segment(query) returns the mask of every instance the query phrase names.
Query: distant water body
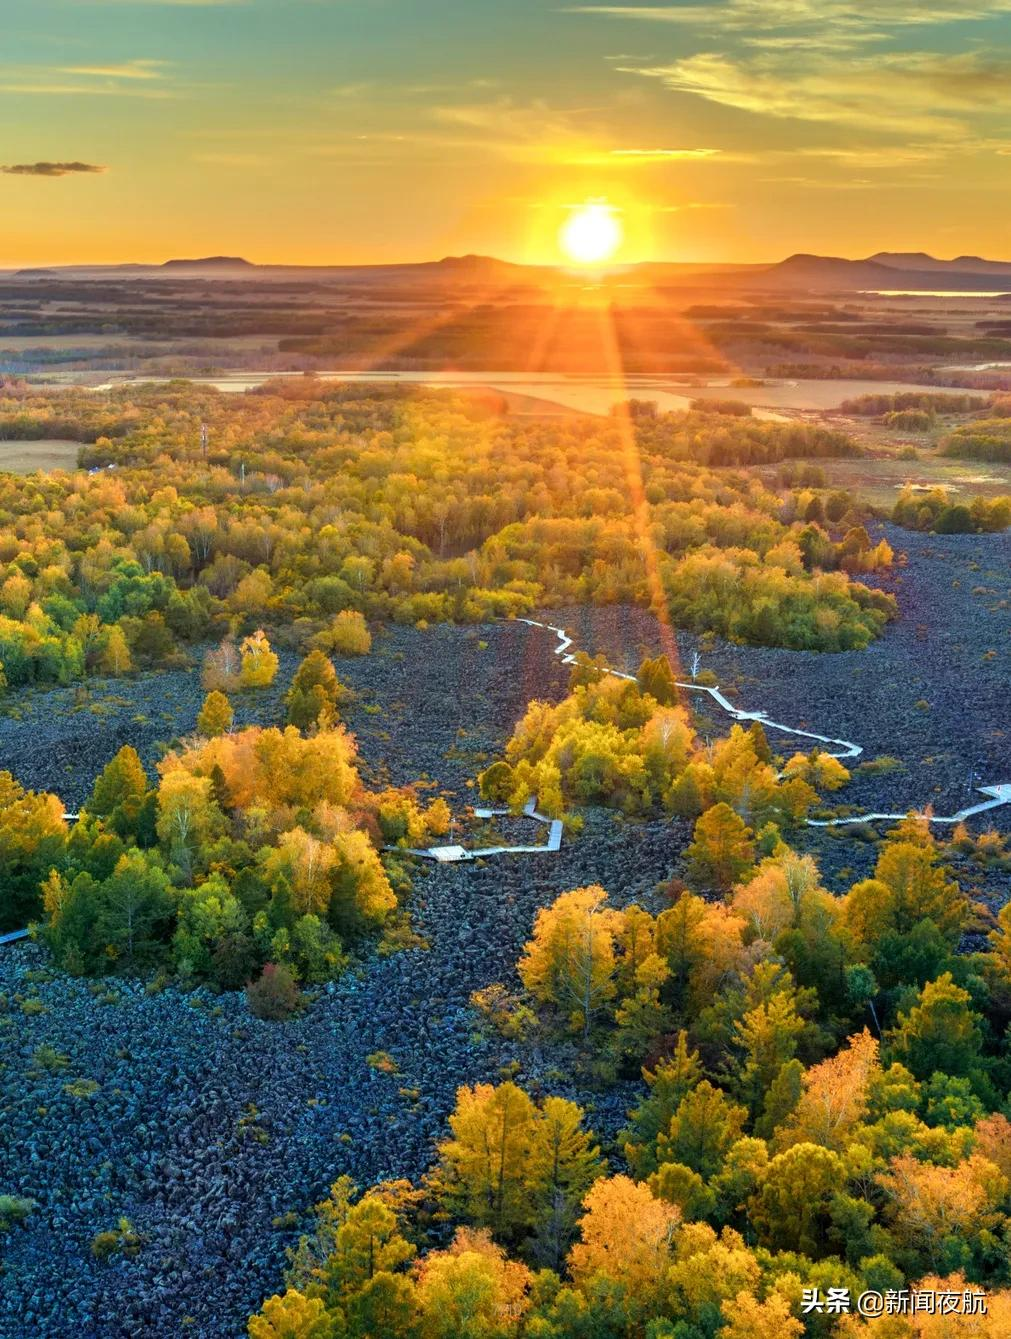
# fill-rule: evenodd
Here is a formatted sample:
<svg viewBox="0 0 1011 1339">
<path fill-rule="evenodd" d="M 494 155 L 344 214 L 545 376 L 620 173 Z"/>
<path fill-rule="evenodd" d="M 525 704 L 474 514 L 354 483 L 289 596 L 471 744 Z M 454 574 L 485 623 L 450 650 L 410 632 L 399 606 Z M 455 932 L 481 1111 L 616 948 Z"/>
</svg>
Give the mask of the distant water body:
<svg viewBox="0 0 1011 1339">
<path fill-rule="evenodd" d="M 709 378 L 701 385 L 688 385 L 672 376 L 637 374 L 620 377 L 523 372 L 333 371 L 314 373 L 320 381 L 343 381 L 379 384 L 408 384 L 450 388 L 486 388 L 546 402 L 564 409 L 605 416 L 618 404 L 632 397 L 655 401 L 662 411 L 686 411 L 696 399 L 738 400 L 751 405 L 755 418 L 783 422 L 791 412 L 813 412 L 834 410 L 845 400 L 869 394 L 920 393 L 929 388 L 906 381 L 882 382 L 869 379 L 827 379 L 767 380 L 756 386 L 735 386 L 731 378 Z M 209 385 L 224 393 L 243 393 L 271 380 L 301 378 L 304 373 L 240 371 L 212 376 L 186 378 L 197 384 Z M 169 379 L 128 375 L 92 388 L 99 391 L 138 382 L 163 382 Z"/>
<path fill-rule="evenodd" d="M 920 297 L 960 299 L 969 298 L 1005 298 L 1011 296 L 1011 292 L 990 290 L 883 290 L 859 290 L 861 294 L 886 297 Z"/>
</svg>

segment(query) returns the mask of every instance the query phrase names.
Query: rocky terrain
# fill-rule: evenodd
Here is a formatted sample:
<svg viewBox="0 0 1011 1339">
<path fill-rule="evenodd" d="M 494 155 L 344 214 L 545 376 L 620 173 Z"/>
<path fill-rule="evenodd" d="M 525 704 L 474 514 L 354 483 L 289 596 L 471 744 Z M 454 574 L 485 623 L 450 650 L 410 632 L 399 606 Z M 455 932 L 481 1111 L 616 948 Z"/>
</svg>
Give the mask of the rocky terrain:
<svg viewBox="0 0 1011 1339">
<path fill-rule="evenodd" d="M 483 865 L 429 867 L 417 881 L 417 925 L 431 945 L 373 961 L 322 992 L 301 1018 L 281 1025 L 253 1019 L 242 995 L 147 993 L 140 982 L 85 983 L 46 973 L 44 952 L 32 945 L 9 946 L 0 957 L 0 985 L 10 1022 L 2 1030 L 0 1186 L 39 1201 L 30 1220 L 8 1237 L 0 1293 L 0 1334 L 4 1339 L 81 1334 L 112 1337 L 176 1333 L 188 1316 L 188 1333 L 214 1339 L 241 1335 L 246 1314 L 280 1284 L 285 1248 L 299 1232 L 272 1225 L 278 1215 L 307 1208 L 345 1171 L 364 1185 L 384 1176 L 418 1177 L 428 1166 L 459 1084 L 501 1079 L 502 1067 L 516 1061 L 523 1086 L 571 1095 L 591 1109 L 591 1123 L 601 1137 L 614 1136 L 639 1088 L 631 1084 L 599 1093 L 573 1086 L 569 1053 L 483 1037 L 468 1002 L 471 991 L 498 979 L 517 985 L 513 966 L 537 909 L 568 888 L 603 880 L 621 905 L 635 899 L 657 911 L 654 885 L 667 875 L 687 836 L 684 827 L 661 822 L 626 828 L 603 815 L 555 858 L 517 857 Z M 93 1235 L 114 1226 L 124 1214 L 144 1240 L 138 1256 L 98 1262 L 89 1253 Z M 38 1067 L 37 1052 L 44 1044 L 67 1056 L 67 1066 L 54 1074 Z M 393 1056 L 399 1072 L 385 1073 L 366 1062 L 378 1050 Z M 72 1096 L 64 1086 L 81 1077 L 99 1085 L 91 1096 Z M 40 1000 L 44 1013 L 22 1013 L 25 1000 Z"/>
<path fill-rule="evenodd" d="M 890 771 L 857 771 L 844 799 L 858 808 L 903 809 L 931 802 L 938 813 L 954 812 L 977 799 L 974 785 L 1011 780 L 1007 696 L 1011 667 L 1011 534 L 932 536 L 881 525 L 900 561 L 880 582 L 898 596 L 901 615 L 869 649 L 830 655 L 715 642 L 701 651 L 701 668 L 711 670 L 740 706 L 815 732 L 852 739 L 864 746 L 863 762 L 887 755 L 902 764 Z M 456 794 L 507 734 L 529 698 L 563 693 L 568 671 L 555 660 L 552 634 L 517 625 L 381 629 L 370 657 L 339 659 L 338 673 L 359 695 L 344 717 L 359 740 L 366 775 L 398 784 L 429 776 Z M 73 688 L 11 697 L 0 717 L 0 763 L 30 787 L 54 790 L 73 808 L 86 798 L 95 775 L 124 743 L 132 743 L 151 769 L 168 743 L 194 729 L 203 694 L 198 667 L 93 683 L 88 703 L 78 703 Z M 578 649 L 603 653 L 616 667 L 632 670 L 662 644 L 655 618 L 636 607 L 578 607 L 542 611 L 542 618 L 568 628 Z M 298 657 L 283 650 L 280 674 L 273 689 L 235 696 L 236 724 L 281 722 L 282 697 Z M 684 678 L 700 639 L 678 631 L 679 675 Z M 717 710 L 699 720 L 703 733 L 724 733 L 728 718 Z M 804 742 L 771 733 L 773 747 L 790 751 Z M 700 694 L 691 705 L 703 713 L 706 699 Z"/>
<path fill-rule="evenodd" d="M 630 1084 L 602 1094 L 572 1086 L 570 1055 L 484 1037 L 468 1001 L 472 991 L 498 979 L 516 985 L 514 965 L 537 909 L 568 888 L 603 881 L 619 904 L 636 899 L 657 910 L 656 883 L 669 875 L 687 839 L 687 826 L 663 821 L 631 826 L 603 813 L 555 858 L 512 857 L 481 865 L 419 868 L 412 902 L 415 924 L 430 946 L 374 960 L 321 993 L 301 1018 L 283 1025 L 251 1017 L 242 995 L 148 993 L 141 982 L 77 982 L 47 971 L 45 953 L 33 945 L 8 946 L 0 954 L 0 993 L 4 998 L 0 1185 L 39 1202 L 27 1225 L 7 1238 L 0 1297 L 0 1336 L 63 1336 L 72 1332 L 107 1337 L 184 1332 L 211 1339 L 243 1333 L 245 1315 L 280 1284 L 285 1250 L 299 1231 L 273 1219 L 309 1207 L 343 1171 L 364 1185 L 386 1176 L 418 1177 L 428 1166 L 460 1083 L 499 1079 L 504 1065 L 517 1065 L 525 1087 L 569 1093 L 591 1108 L 598 1134 L 613 1137 L 638 1089 Z M 551 636 L 518 625 L 483 629 L 393 630 L 368 659 L 341 662 L 341 674 L 362 692 L 352 712 L 366 774 L 400 783 L 427 774 L 463 804 L 482 753 L 493 757 L 530 695 L 562 692 L 568 675 L 551 657 Z M 90 776 L 133 734 L 129 714 L 153 700 L 154 682 L 141 679 L 114 686 L 132 701 L 113 726 L 88 711 L 73 713 L 73 744 L 61 741 L 61 718 L 34 702 L 21 721 L 4 721 L 5 755 L 31 785 L 58 787 L 76 803 L 86 798 Z M 159 697 L 181 732 L 190 727 L 203 695 L 196 672 L 159 676 Z M 95 1261 L 89 1243 L 125 1215 L 144 1241 L 137 1257 Z M 279 714 L 279 689 L 243 707 L 246 718 L 269 720 Z M 53 1073 L 38 1063 L 40 1046 L 67 1056 L 67 1066 Z M 366 1062 L 378 1050 L 393 1056 L 399 1072 L 387 1073 Z M 64 1086 L 80 1078 L 99 1085 L 89 1096 L 68 1094 Z M 29 751 L 27 739 L 52 729 L 54 747 Z M 149 763 L 158 751 L 148 733 L 141 740 Z M 379 716 L 364 711 L 370 699 L 385 704 Z"/>
<path fill-rule="evenodd" d="M 599 812 L 556 857 L 517 856 L 477 865 L 419 868 L 411 910 L 428 946 L 374 959 L 321 992 L 302 1017 L 280 1026 L 251 1018 L 243 997 L 147 991 L 141 982 L 75 982 L 49 972 L 43 950 L 27 943 L 0 949 L 0 1106 L 0 1191 L 30 1196 L 38 1205 L 27 1224 L 5 1238 L 0 1290 L 0 1337 L 87 1335 L 102 1339 L 182 1331 L 206 1339 L 241 1336 L 246 1314 L 280 1285 L 285 1249 L 299 1234 L 279 1216 L 304 1211 L 344 1171 L 363 1184 L 388 1176 L 418 1177 L 428 1165 L 459 1085 L 516 1072 L 526 1087 L 561 1092 L 583 1102 L 606 1145 L 637 1095 L 635 1084 L 601 1093 L 573 1082 L 570 1053 L 486 1036 L 468 1002 L 472 990 L 497 980 L 516 984 L 513 965 L 538 908 L 567 888 L 600 881 L 620 905 L 636 899 L 658 910 L 656 885 L 677 867 L 689 826 L 664 820 L 636 825 Z M 865 758 L 893 754 L 903 767 L 880 775 L 858 774 L 845 796 L 847 804 L 899 808 L 932 799 L 941 813 L 967 804 L 970 763 L 982 782 L 1010 780 L 1006 727 L 1009 643 L 1009 536 L 933 538 L 889 530 L 889 538 L 910 557 L 891 580 L 905 617 L 867 652 L 829 656 L 717 645 L 702 658 L 742 706 L 865 745 Z M 472 795 L 466 783 L 498 750 L 529 697 L 563 692 L 568 672 L 554 659 L 552 634 L 523 625 L 388 630 L 367 659 L 339 661 L 339 672 L 359 693 L 347 719 L 358 736 L 366 778 L 397 783 L 426 777 L 452 796 L 459 813 Z M 69 689 L 16 701 L 0 722 L 0 761 L 29 785 L 57 790 L 72 807 L 85 800 L 95 772 L 127 741 L 153 765 L 161 742 L 191 730 L 203 695 L 196 670 L 101 685 L 82 709 Z M 642 649 L 659 646 L 656 623 L 640 611 L 572 609 L 547 614 L 576 635 L 578 645 L 634 668 Z M 137 1256 L 94 1260 L 90 1241 L 125 1214 L 142 1240 Z M 280 695 L 296 662 L 286 654 L 276 690 L 240 701 L 238 721 L 279 719 Z M 872 846 L 811 833 L 830 869 L 871 860 Z M 394 1057 L 396 1073 L 368 1063 L 377 1050 Z M 986 821 L 1008 831 L 1011 810 L 998 810 Z M 678 636 L 683 664 L 698 642 Z M 717 717 L 700 728 L 722 733 L 727 721 Z"/>
<path fill-rule="evenodd" d="M 852 763 L 853 780 L 831 800 L 860 812 L 899 812 L 931 805 L 937 814 L 952 814 L 985 798 L 975 787 L 1011 781 L 1011 534 L 931 536 L 884 525 L 876 528 L 874 539 L 885 534 L 897 554 L 893 571 L 875 582 L 896 594 L 901 615 L 869 649 L 830 655 L 715 642 L 701 650 L 700 668 L 711 670 L 737 707 L 763 711 L 783 723 L 861 744 L 864 754 Z M 576 607 L 550 611 L 550 621 L 565 625 L 578 648 L 603 654 L 617 667 L 634 671 L 645 653 L 656 654 L 662 643 L 656 620 L 637 608 L 591 609 Z M 864 875 L 874 860 L 874 848 L 852 839 L 852 828 L 829 833 L 807 830 L 794 841 L 817 855 L 826 873 L 842 871 L 844 879 Z M 728 730 L 728 717 L 699 693 L 691 703 L 700 713 L 699 730 L 714 737 Z M 1011 832 L 1011 805 L 973 819 L 969 827 Z M 691 657 L 700 639 L 678 632 L 679 678 L 690 679 Z M 769 730 L 771 747 L 786 753 L 805 747 L 805 741 Z M 897 765 L 881 769 L 865 766 L 880 758 L 896 759 Z"/>
</svg>

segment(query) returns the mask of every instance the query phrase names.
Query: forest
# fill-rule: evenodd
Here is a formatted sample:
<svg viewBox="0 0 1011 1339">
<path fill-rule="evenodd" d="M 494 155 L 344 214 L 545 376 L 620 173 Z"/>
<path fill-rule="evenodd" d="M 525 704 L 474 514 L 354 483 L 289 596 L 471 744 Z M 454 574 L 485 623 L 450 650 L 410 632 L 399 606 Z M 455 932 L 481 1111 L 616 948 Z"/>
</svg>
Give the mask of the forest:
<svg viewBox="0 0 1011 1339">
<path fill-rule="evenodd" d="M 723 802 L 700 817 L 688 855 L 693 891 L 675 880 L 666 890 L 668 907 L 655 916 L 635 904 L 618 909 L 599 885 L 572 889 L 538 912 L 518 966 L 522 993 L 492 984 L 472 1001 L 497 1032 L 578 1039 L 579 1061 L 603 1086 L 641 1068 L 647 1090 L 607 1154 L 594 1134 L 592 1113 L 568 1100 L 505 1081 L 461 1087 L 434 1165 L 420 1183 L 387 1182 L 359 1191 L 347 1176 L 335 1182 L 290 1256 L 285 1285 L 249 1322 L 250 1339 L 333 1336 L 509 1336 L 676 1339 L 773 1339 L 867 1334 L 912 1339 L 968 1333 L 998 1339 L 1011 1321 L 1008 1233 L 1011 1228 L 1011 1053 L 1011 914 L 1006 907 L 979 951 L 960 954 L 958 944 L 978 913 L 945 869 L 945 855 L 921 820 L 909 820 L 888 833 L 872 876 L 835 897 L 822 886 L 817 865 L 780 842 L 764 856 L 740 817 Z M 856 1315 L 856 1299 L 867 1293 L 896 1298 L 909 1290 L 954 1295 L 953 1315 L 888 1313 L 867 1322 Z M 829 1289 L 845 1289 L 853 1304 L 825 1309 Z M 985 1313 L 966 1319 L 970 1296 Z M 974 845 L 963 830 L 953 843 Z"/>
<path fill-rule="evenodd" d="M 946 1339 L 951 1331 L 895 1316 L 869 1321 L 817 1307 L 829 1289 L 894 1294 L 910 1286 L 989 1298 L 977 1335 L 1004 1335 L 1011 1320 L 1011 1055 L 1011 913 L 977 905 L 952 871 L 973 864 L 1006 878 L 1011 858 L 1000 835 L 958 827 L 942 845 L 924 819 L 906 819 L 876 844 L 868 876 L 830 880 L 800 847 L 808 818 L 827 813 L 851 773 L 826 751 L 775 753 L 758 719 L 716 736 L 689 711 L 676 679 L 714 683 L 712 672 L 646 653 L 633 680 L 608 673 L 604 657 L 576 653 L 566 688 L 525 701 L 494 749 L 451 733 L 455 755 L 473 761 L 472 794 L 452 808 L 427 772 L 409 786 L 376 781 L 348 724 L 350 665 L 370 665 L 390 624 L 419 637 L 522 617 L 559 606 L 637 606 L 673 628 L 736 644 L 843 656 L 870 647 L 899 612 L 889 585 L 902 560 L 848 491 L 826 487 L 821 465 L 861 453 L 849 434 L 811 421 L 762 422 L 729 401 L 670 414 L 633 400 L 606 418 L 511 415 L 497 395 L 331 384 L 306 375 L 233 396 L 181 383 L 53 393 L 8 380 L 0 393 L 0 437 L 79 441 L 80 470 L 0 478 L 0 709 L 16 714 L 57 687 L 85 705 L 99 686 L 185 667 L 200 678 L 202 702 L 151 762 L 125 744 L 97 774 L 76 814 L 51 790 L 0 771 L 0 930 L 32 927 L 28 989 L 0 994 L 0 1025 L 54 1025 L 36 988 L 80 982 L 97 1009 L 152 999 L 232 1020 L 239 1051 L 273 1033 L 301 1054 L 320 1001 L 348 1010 L 372 966 L 424 958 L 431 924 L 470 970 L 499 906 L 457 925 L 454 908 L 424 920 L 441 887 L 410 851 L 460 837 L 478 795 L 515 823 L 528 799 L 559 820 L 584 870 L 606 832 L 632 880 L 639 840 L 659 844 L 665 877 L 633 898 L 618 880 L 581 876 L 514 914 L 518 874 L 500 876 L 491 893 L 526 938 L 450 1019 L 461 1055 L 502 1055 L 497 1067 L 450 1075 L 430 1098 L 385 1048 L 369 1050 L 352 1096 L 395 1143 L 411 1123 L 371 1094 L 392 1079 L 398 1103 L 440 1132 L 403 1174 L 360 1185 L 342 1171 L 355 1137 L 326 1124 L 324 1198 L 266 1209 L 273 1295 L 241 1306 L 251 1339 L 830 1339 Z M 120 1216 L 90 1238 L 85 1266 L 124 1283 L 148 1251 L 142 1307 L 165 1306 L 147 1225 Z M 999 499 L 962 509 L 945 495 L 901 493 L 895 518 L 912 530 L 991 532 L 1008 524 Z M 70 1058 L 51 1040 L 23 1048 L 27 1092 L 51 1082 L 56 1102 L 106 1101 L 97 1078 L 63 1075 Z M 0 1239 L 19 1247 L 43 1215 L 32 1199 L 0 1189 Z M 231 1120 L 228 1137 L 242 1151 L 293 1136 L 252 1107 Z M 291 1121 L 327 1116 L 349 1093 L 290 1100 Z M 453 1013 L 426 985 L 397 1007 Z M 929 404 L 874 403 L 873 414 L 934 412 Z M 192 1122 L 203 1140 L 220 1112 Z M 505 1059 L 513 1042 L 537 1063 Z M 174 1091 L 172 1118 L 191 1124 Z M 338 1023 L 325 1049 L 347 1045 Z"/>
<path fill-rule="evenodd" d="M 266 627 L 291 645 L 306 645 L 345 611 L 402 622 L 482 621 L 561 602 L 666 604 L 683 625 L 763 644 L 831 651 L 867 646 L 896 612 L 892 597 L 853 578 L 890 562 L 887 545 L 873 546 L 859 526 L 846 528 L 846 501 L 827 530 L 822 503 L 810 490 L 770 491 L 743 472 L 705 467 L 853 453 L 848 438 L 815 425 L 763 423 L 717 413 L 616 416 L 613 422 L 576 418 L 558 424 L 501 415 L 494 397 L 325 385 L 308 378 L 238 397 L 177 384 L 111 392 L 43 394 L 15 384 L 0 399 L 0 433 L 78 438 L 86 472 L 0 479 L 0 663 L 8 686 L 68 682 L 174 663 L 197 644 Z"/>
</svg>

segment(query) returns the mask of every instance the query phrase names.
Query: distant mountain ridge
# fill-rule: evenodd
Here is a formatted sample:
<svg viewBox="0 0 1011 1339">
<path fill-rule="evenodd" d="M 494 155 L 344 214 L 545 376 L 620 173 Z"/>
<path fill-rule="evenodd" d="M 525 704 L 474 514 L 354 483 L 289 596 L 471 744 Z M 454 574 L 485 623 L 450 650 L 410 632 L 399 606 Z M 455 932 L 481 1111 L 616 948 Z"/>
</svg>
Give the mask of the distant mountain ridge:
<svg viewBox="0 0 1011 1339">
<path fill-rule="evenodd" d="M 879 252 L 861 259 L 798 252 L 774 264 L 703 263 L 658 261 L 615 266 L 609 275 L 656 287 L 677 286 L 788 290 L 909 290 L 994 291 L 1011 290 L 1011 261 L 998 261 L 967 255 L 944 261 L 924 252 Z M 431 280 L 504 289 L 577 276 L 579 272 L 560 265 L 528 265 L 472 253 L 429 261 L 364 265 L 264 265 L 231 255 L 170 259 L 159 264 L 78 265 L 28 268 L 13 272 L 15 278 L 39 280 L 58 278 L 130 278 L 283 279 L 289 276 L 337 280 L 354 286 L 386 277 L 392 281 Z"/>
<path fill-rule="evenodd" d="M 248 270 L 257 268 L 253 263 L 241 257 L 227 256 L 212 256 L 214 257 L 170 259 L 162 263 L 161 269 L 232 269 L 237 268 Z"/>
<path fill-rule="evenodd" d="M 880 252 L 865 259 L 850 259 L 797 253 L 751 277 L 751 282 L 763 286 L 861 290 L 907 290 L 1000 291 L 1011 284 L 1011 262 L 988 261 L 977 257 L 962 257 L 949 261 L 939 260 L 926 253 L 896 253 Z"/>
<path fill-rule="evenodd" d="M 868 262 L 881 264 L 894 269 L 928 272 L 987 273 L 1004 274 L 1011 273 L 1011 261 L 990 260 L 971 255 L 962 255 L 950 260 L 938 259 L 924 252 L 880 252 L 867 258 Z"/>
</svg>

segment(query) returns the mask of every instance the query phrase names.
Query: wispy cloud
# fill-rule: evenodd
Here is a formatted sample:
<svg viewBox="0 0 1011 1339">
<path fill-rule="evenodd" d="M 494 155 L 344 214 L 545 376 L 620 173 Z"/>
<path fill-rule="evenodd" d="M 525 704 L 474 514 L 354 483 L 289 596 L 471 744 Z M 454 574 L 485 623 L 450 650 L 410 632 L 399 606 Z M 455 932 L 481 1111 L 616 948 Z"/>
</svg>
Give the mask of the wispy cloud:
<svg viewBox="0 0 1011 1339">
<path fill-rule="evenodd" d="M 146 81 L 164 79 L 168 66 L 168 62 L 153 60 L 139 59 L 118 64 L 108 65 L 83 65 L 58 67 L 61 74 L 89 78 L 119 80 L 137 80 Z"/>
<path fill-rule="evenodd" d="M 656 148 L 614 147 L 604 149 L 576 150 L 565 153 L 564 161 L 573 165 L 621 167 L 673 162 L 703 161 L 721 155 L 721 150 L 709 147 L 689 148 Z"/>
<path fill-rule="evenodd" d="M 171 67 L 167 62 L 148 59 L 137 59 L 115 64 L 56 66 L 0 65 L 0 93 L 24 95 L 93 96 L 117 96 L 159 99 L 173 98 L 178 95 L 167 83 Z"/>
<path fill-rule="evenodd" d="M 99 174 L 106 171 L 106 166 L 76 161 L 64 161 L 58 162 L 41 161 L 33 163 L 13 164 L 0 166 L 2 174 L 51 178 L 74 174 Z"/>
<path fill-rule="evenodd" d="M 898 133 L 955 137 L 965 132 L 965 115 L 1006 108 L 1011 68 L 1010 55 L 958 54 L 906 51 L 840 61 L 815 55 L 799 63 L 787 53 L 768 53 L 742 58 L 706 51 L 666 65 L 621 69 L 656 80 L 673 91 L 692 94 L 715 103 L 770 117 L 855 126 Z"/>
<path fill-rule="evenodd" d="M 759 32 L 782 28 L 844 26 L 857 28 L 930 26 L 998 17 L 1011 11 L 1011 0 L 941 0 L 934 6 L 910 0 L 879 0 L 873 5 L 864 5 L 855 0 L 726 0 L 723 4 L 651 5 L 622 5 L 590 4 L 566 6 L 566 12 L 681 26 L 705 25 L 710 32 L 731 29 Z"/>
<path fill-rule="evenodd" d="M 547 154 L 556 159 L 567 151 L 592 148 L 593 138 L 586 128 L 587 109 L 556 109 L 540 99 L 526 104 L 502 97 L 479 102 L 438 105 L 431 109 L 430 116 L 437 124 L 462 132 L 473 146 L 511 158 L 525 160 L 542 160 Z"/>
<path fill-rule="evenodd" d="M 470 148 L 518 161 L 572 166 L 617 168 L 677 161 L 700 161 L 719 156 L 719 148 L 707 146 L 641 146 L 618 143 L 616 133 L 597 107 L 554 108 L 543 101 L 519 103 L 505 96 L 487 101 L 435 106 L 429 113 L 437 125 L 456 132 L 454 147 Z"/>
</svg>

